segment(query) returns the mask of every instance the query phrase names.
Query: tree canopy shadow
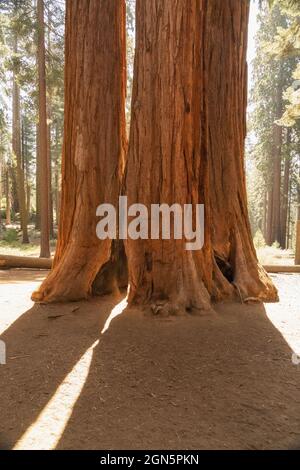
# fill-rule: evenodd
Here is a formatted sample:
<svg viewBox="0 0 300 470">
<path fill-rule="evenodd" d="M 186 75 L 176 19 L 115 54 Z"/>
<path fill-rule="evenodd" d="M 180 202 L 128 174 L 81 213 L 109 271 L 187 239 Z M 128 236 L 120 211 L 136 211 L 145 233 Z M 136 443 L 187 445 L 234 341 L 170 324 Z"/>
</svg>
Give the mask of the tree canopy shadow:
<svg viewBox="0 0 300 470">
<path fill-rule="evenodd" d="M 1 392 L 0 448 L 12 450 L 29 429 L 37 426 L 39 446 L 48 439 L 54 421 L 58 433 L 55 439 L 57 449 L 243 449 L 296 448 L 300 441 L 300 367 L 292 363 L 292 351 L 281 334 L 268 319 L 263 305 L 246 306 L 227 304 L 217 306 L 217 315 L 158 318 L 146 315 L 139 309 L 128 309 L 115 315 L 110 324 L 107 320 L 117 303 L 111 296 L 85 302 L 63 305 L 37 305 L 20 317 L 0 338 L 6 342 L 8 355 L 7 365 L 0 368 Z M 84 358 L 89 349 L 92 361 L 84 364 L 87 374 L 82 382 L 80 368 L 69 382 L 77 387 L 81 380 L 83 386 L 71 407 L 68 395 L 60 386 Z M 39 427 L 40 416 L 55 396 L 57 404 L 45 425 Z M 70 406 L 68 419 L 60 423 L 66 411 Z"/>
<path fill-rule="evenodd" d="M 108 316 L 116 302 L 112 297 L 106 297 L 101 300 L 95 298 L 87 302 L 80 302 L 63 305 L 36 305 L 22 315 L 1 335 L 0 339 L 5 342 L 7 351 L 7 364 L 0 367 L 1 398 L 0 405 L 1 412 L 0 427 L 0 449 L 12 449 L 30 426 L 35 422 L 39 415 L 54 395 L 57 389 L 86 351 L 98 338 Z"/>
<path fill-rule="evenodd" d="M 236 305 L 218 305 L 217 316 L 192 317 L 161 319 L 146 317 L 139 311 L 131 309 L 113 321 L 94 351 L 88 378 L 58 445 L 58 449 L 245 449 L 292 448 L 300 444 L 300 367 L 292 363 L 292 351 L 281 334 L 268 319 L 263 305 L 240 306 Z"/>
</svg>

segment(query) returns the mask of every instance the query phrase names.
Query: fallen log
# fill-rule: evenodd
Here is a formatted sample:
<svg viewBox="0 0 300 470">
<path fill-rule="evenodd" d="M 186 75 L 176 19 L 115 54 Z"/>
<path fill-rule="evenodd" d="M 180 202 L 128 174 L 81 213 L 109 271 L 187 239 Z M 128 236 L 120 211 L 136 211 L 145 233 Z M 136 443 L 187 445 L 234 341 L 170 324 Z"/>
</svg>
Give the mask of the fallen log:
<svg viewBox="0 0 300 470">
<path fill-rule="evenodd" d="M 0 255 L 0 269 L 11 268 L 20 268 L 51 269 L 53 260 L 53 258 L 45 258 L 27 257 L 7 255 Z M 265 265 L 264 268 L 268 273 L 300 273 L 300 265 Z"/>
<path fill-rule="evenodd" d="M 2 255 L 0 253 L 0 269 L 15 268 L 24 268 L 47 269 L 51 269 L 53 258 L 48 258 L 24 257 L 20 256 Z"/>
<path fill-rule="evenodd" d="M 264 268 L 268 273 L 300 273 L 300 265 L 268 265 L 264 266 Z"/>
</svg>

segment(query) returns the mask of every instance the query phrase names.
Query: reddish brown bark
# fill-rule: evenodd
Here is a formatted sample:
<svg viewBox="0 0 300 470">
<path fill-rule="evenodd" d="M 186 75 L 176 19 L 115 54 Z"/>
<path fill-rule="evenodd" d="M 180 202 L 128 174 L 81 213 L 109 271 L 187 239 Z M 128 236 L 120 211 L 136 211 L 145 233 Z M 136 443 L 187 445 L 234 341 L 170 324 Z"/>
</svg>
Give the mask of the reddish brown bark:
<svg viewBox="0 0 300 470">
<path fill-rule="evenodd" d="M 207 74 L 207 87 L 209 142 L 210 198 L 212 217 L 212 242 L 215 261 L 214 270 L 213 298 L 220 299 L 231 295 L 235 287 L 242 298 L 254 297 L 266 300 L 275 300 L 277 296 L 276 289 L 262 267 L 258 263 L 252 239 L 248 214 L 244 162 L 244 143 L 246 134 L 247 68 L 246 58 L 249 6 L 249 0 L 225 0 L 209 0 L 207 4 L 206 39 L 205 61 Z"/>
<path fill-rule="evenodd" d="M 66 4 L 66 50 L 64 139 L 62 177 L 62 200 L 58 244 L 52 271 L 37 293 L 33 293 L 33 299 L 39 301 L 65 301 L 85 298 L 90 294 L 92 283 L 101 267 L 110 258 L 111 240 L 100 241 L 96 235 L 96 209 L 100 203 L 111 203 L 116 205 L 119 188 L 119 180 L 124 164 L 125 126 L 125 2 L 121 0 L 68 0 Z"/>
<path fill-rule="evenodd" d="M 128 157 L 127 186 L 128 204 L 139 202 L 147 206 L 149 212 L 151 204 L 167 204 L 204 203 L 208 197 L 208 167 L 206 145 L 206 121 L 203 61 L 203 42 L 205 2 L 201 0 L 163 0 L 151 1 L 137 0 L 137 31 L 131 126 Z M 170 313 L 187 309 L 210 309 L 209 291 L 212 280 L 212 263 L 208 222 L 205 249 L 198 251 L 185 251 L 185 240 L 127 240 L 127 249 L 129 276 L 129 301 L 135 303 L 155 303 L 155 311 Z M 205 216 L 209 222 L 209 209 Z"/>
<path fill-rule="evenodd" d="M 244 142 L 246 131 L 246 53 L 249 0 L 174 1 L 158 0 L 154 2 L 139 0 L 137 4 L 137 46 L 133 95 L 133 106 L 128 161 L 127 185 L 128 203 L 141 202 L 149 208 L 151 203 L 183 204 L 204 202 L 206 210 L 205 244 L 202 251 L 187 252 L 182 240 L 128 240 L 127 247 L 129 270 L 129 303 L 154 303 L 154 311 L 171 312 L 194 309 L 209 309 L 210 299 L 220 300 L 238 295 L 244 299 L 250 297 L 266 300 L 277 300 L 277 292 L 271 281 L 257 260 L 252 240 L 248 216 L 244 164 Z"/>
</svg>

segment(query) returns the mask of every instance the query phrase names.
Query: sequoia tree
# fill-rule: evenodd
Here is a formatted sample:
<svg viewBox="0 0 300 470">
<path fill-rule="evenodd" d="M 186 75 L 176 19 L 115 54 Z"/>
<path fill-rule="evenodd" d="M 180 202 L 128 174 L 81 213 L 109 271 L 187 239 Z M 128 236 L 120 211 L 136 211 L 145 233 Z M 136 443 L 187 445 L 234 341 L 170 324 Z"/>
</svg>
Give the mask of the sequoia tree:
<svg viewBox="0 0 300 470">
<path fill-rule="evenodd" d="M 248 219 L 244 164 L 244 148 L 247 88 L 246 83 L 246 59 L 249 1 L 221 0 L 163 0 L 151 1 L 137 0 L 137 42 L 128 161 L 127 182 L 128 203 L 141 202 L 149 208 L 152 203 L 205 204 L 205 243 L 202 251 L 185 251 L 185 240 L 128 240 L 127 247 L 129 274 L 129 301 L 135 303 L 152 303 L 155 311 L 175 312 L 179 309 L 209 309 L 210 299 L 220 300 L 238 295 L 244 299 L 250 297 L 266 300 L 277 300 L 277 292 L 264 270 L 257 262 Z"/>
<path fill-rule="evenodd" d="M 244 145 L 246 134 L 247 80 L 247 64 L 246 59 L 248 30 L 249 0 L 234 1 L 209 0 L 207 4 L 205 52 L 205 60 L 207 75 L 208 130 L 208 145 L 210 180 L 209 186 L 212 221 L 211 233 L 214 263 L 213 298 L 222 299 L 235 289 L 242 298 L 253 297 L 265 300 L 277 300 L 277 292 L 266 272 L 258 263 L 252 239 L 247 206 L 244 160 Z"/>
<path fill-rule="evenodd" d="M 56 301 L 76 300 L 87 297 L 91 290 L 92 283 L 101 267 L 109 259 L 111 250 L 111 240 L 100 241 L 96 235 L 96 209 L 100 203 L 110 203 L 116 205 L 119 191 L 119 180 L 124 167 L 125 129 L 125 0 L 67 0 L 66 5 L 65 87 L 65 105 L 64 142 L 62 166 L 62 196 L 58 243 L 52 271 L 38 291 L 33 294 L 33 300 Z"/>
<path fill-rule="evenodd" d="M 186 250 L 186 239 L 163 239 L 161 230 L 152 238 L 127 239 L 126 244 L 129 273 L 129 303 L 150 304 L 155 313 L 210 310 L 212 300 L 254 297 L 261 300 L 276 300 L 277 292 L 271 281 L 257 261 L 252 241 L 248 217 L 244 165 L 244 151 L 246 104 L 246 58 L 249 0 L 136 0 L 136 52 L 134 72 L 131 125 L 125 184 L 129 204 L 143 203 L 150 213 L 153 203 L 181 207 L 187 204 L 205 204 L 204 247 L 197 250 Z M 63 164 L 63 203 L 59 240 L 54 269 L 33 299 L 38 300 L 72 300 L 86 297 L 101 266 L 110 258 L 111 241 L 98 241 L 95 232 L 95 207 L 102 202 L 115 202 L 119 189 L 117 174 L 122 159 L 124 119 L 124 81 L 123 1 L 89 1 L 90 11 L 80 9 L 85 2 L 77 0 L 67 3 L 66 96 L 65 138 Z M 195 227 L 196 214 L 194 210 L 193 217 Z"/>
</svg>

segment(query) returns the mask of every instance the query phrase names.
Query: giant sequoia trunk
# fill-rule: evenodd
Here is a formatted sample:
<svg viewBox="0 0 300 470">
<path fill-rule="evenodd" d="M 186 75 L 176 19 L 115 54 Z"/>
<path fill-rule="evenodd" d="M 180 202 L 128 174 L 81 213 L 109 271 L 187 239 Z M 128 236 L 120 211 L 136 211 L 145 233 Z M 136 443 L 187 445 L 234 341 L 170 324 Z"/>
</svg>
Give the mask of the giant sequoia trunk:
<svg viewBox="0 0 300 470">
<path fill-rule="evenodd" d="M 33 293 L 33 299 L 39 301 L 64 301 L 82 299 L 89 295 L 94 278 L 101 267 L 110 258 L 111 240 L 100 241 L 96 235 L 96 207 L 103 202 L 116 204 L 119 188 L 119 179 L 124 163 L 125 125 L 125 7 L 124 0 L 68 0 L 66 6 L 65 116 L 62 179 L 62 201 L 58 243 L 53 270 L 37 292 Z"/>
<path fill-rule="evenodd" d="M 249 0 L 208 0 L 163 0 L 151 1 L 137 0 L 137 43 L 128 162 L 127 185 L 128 203 L 140 202 L 149 208 L 152 203 L 205 204 L 205 245 L 201 251 L 190 252 L 185 250 L 183 240 L 128 240 L 127 247 L 130 286 L 129 301 L 135 303 L 154 303 L 156 311 L 174 311 L 178 309 L 209 309 L 210 299 L 220 300 L 238 295 L 243 298 L 254 297 L 265 300 L 277 300 L 277 291 L 257 260 L 252 240 L 248 216 L 244 164 L 244 149 L 247 88 L 246 83 L 246 53 Z"/>
<path fill-rule="evenodd" d="M 258 264 L 251 234 L 247 206 L 244 160 L 244 143 L 246 134 L 247 68 L 246 58 L 249 4 L 249 0 L 224 0 L 209 0 L 207 4 L 205 54 L 207 78 L 208 125 L 209 143 L 208 148 L 210 176 L 209 188 L 212 219 L 211 232 L 214 260 L 213 298 L 220 299 L 232 294 L 234 288 L 243 298 L 254 297 L 266 300 L 276 300 L 277 296 L 276 290 L 263 268 Z"/>
<path fill-rule="evenodd" d="M 131 129 L 128 154 L 127 185 L 128 204 L 143 203 L 150 213 L 151 204 L 190 204 L 205 203 L 208 199 L 208 158 L 206 146 L 207 139 L 206 132 L 207 119 L 205 105 L 205 87 L 203 63 L 205 2 L 201 0 L 159 0 L 153 1 L 137 0 L 136 50 L 132 105 Z M 206 242 L 203 251 L 185 251 L 185 240 L 127 240 L 127 247 L 130 291 L 129 301 L 135 303 L 152 303 L 156 311 L 169 313 L 187 309 L 209 309 L 212 284 L 212 262 L 209 227 L 209 206 L 206 211 Z"/>
</svg>

